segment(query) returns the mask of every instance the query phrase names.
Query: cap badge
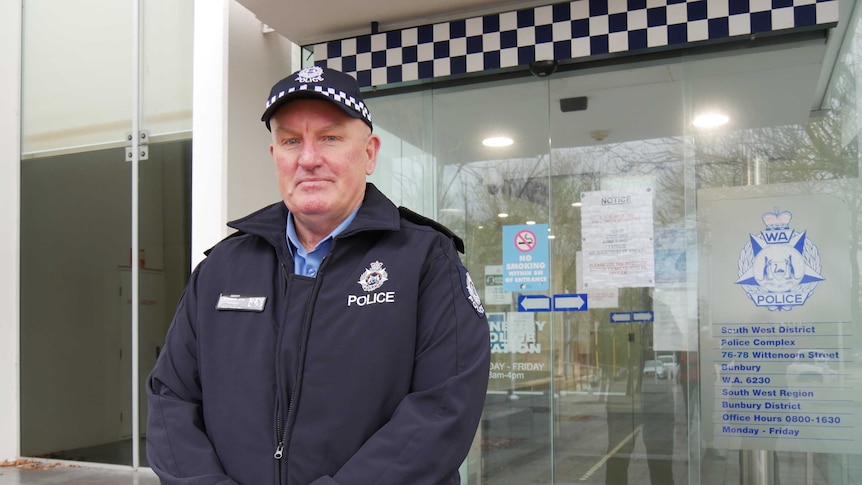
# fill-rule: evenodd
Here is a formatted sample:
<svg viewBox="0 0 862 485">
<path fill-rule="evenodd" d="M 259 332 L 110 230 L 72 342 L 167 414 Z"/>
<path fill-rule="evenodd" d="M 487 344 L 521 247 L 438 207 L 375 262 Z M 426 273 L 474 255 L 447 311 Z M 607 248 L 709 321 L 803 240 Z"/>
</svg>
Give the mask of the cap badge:
<svg viewBox="0 0 862 485">
<path fill-rule="evenodd" d="M 318 66 L 310 66 L 305 68 L 304 68 L 297 73 L 296 81 L 302 83 L 313 83 L 320 82 L 324 80 L 323 75 L 323 69 Z"/>
<path fill-rule="evenodd" d="M 366 292 L 371 292 L 381 287 L 388 279 L 388 275 L 382 263 L 378 261 L 370 263 L 370 267 L 365 270 L 361 276 L 358 282 Z"/>
</svg>

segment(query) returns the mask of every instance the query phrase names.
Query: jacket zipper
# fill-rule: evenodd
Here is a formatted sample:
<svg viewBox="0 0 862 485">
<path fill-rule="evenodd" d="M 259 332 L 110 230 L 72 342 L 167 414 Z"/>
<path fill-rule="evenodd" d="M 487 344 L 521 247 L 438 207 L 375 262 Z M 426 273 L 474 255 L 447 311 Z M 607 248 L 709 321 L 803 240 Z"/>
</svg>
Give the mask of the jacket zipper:
<svg viewBox="0 0 862 485">
<path fill-rule="evenodd" d="M 280 399 L 276 404 L 276 433 L 277 439 L 281 437 L 281 430 L 280 407 Z M 283 455 L 284 443 L 282 438 L 278 440 L 275 452 L 273 456 L 276 460 L 280 460 Z"/>
<path fill-rule="evenodd" d="M 291 418 L 294 411 L 294 404 L 298 396 L 302 371 L 304 367 L 305 354 L 310 322 L 310 310 L 316 300 L 320 285 L 323 269 L 330 258 L 326 256 L 322 260 L 313 284 L 311 295 L 303 313 L 302 324 L 299 342 L 299 350 L 295 367 L 294 382 L 287 405 L 287 412 L 283 424 L 281 420 L 281 404 L 279 399 L 276 403 L 276 436 L 279 437 L 273 457 L 279 461 L 279 482 L 281 482 L 281 459 L 284 455 L 284 448 L 289 445 L 290 437 L 289 431 Z M 289 286 L 289 275 L 285 266 L 281 263 L 281 270 L 286 281 Z M 277 365 L 276 372 L 277 386 L 281 382 L 279 369 Z M 335 238 L 330 249 L 330 255 L 335 250 Z"/>
<path fill-rule="evenodd" d="M 276 424 L 275 422 L 276 431 L 275 435 L 277 440 L 275 451 L 273 455 L 278 464 L 277 469 L 278 479 L 278 483 L 282 484 L 282 466 L 281 459 L 283 456 L 284 444 L 282 432 L 281 410 L 282 394 L 280 382 L 281 382 L 281 373 L 279 370 L 278 360 L 276 357 L 276 387 L 277 391 L 275 412 L 276 416 Z M 290 284 L 284 263 L 280 263 L 280 268 L 285 279 L 286 288 L 284 293 L 289 295 L 289 286 Z M 279 333 L 276 346 L 281 342 L 281 335 L 285 325 L 279 324 Z"/>
</svg>

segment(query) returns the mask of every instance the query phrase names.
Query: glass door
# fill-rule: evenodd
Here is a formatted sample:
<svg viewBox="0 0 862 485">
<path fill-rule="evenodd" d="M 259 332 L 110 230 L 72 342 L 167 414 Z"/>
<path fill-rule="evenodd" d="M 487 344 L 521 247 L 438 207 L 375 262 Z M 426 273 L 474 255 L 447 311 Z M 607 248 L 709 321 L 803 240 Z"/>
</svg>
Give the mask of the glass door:
<svg viewBox="0 0 862 485">
<path fill-rule="evenodd" d="M 466 238 L 466 265 L 483 283 L 491 336 L 492 360 L 487 401 L 479 438 L 482 459 L 481 482 L 490 484 L 553 483 L 627 483 L 629 476 L 653 478 L 653 483 L 672 483 L 674 472 L 684 477 L 687 467 L 686 415 L 679 366 L 683 337 L 674 315 L 686 292 L 683 144 L 673 136 L 623 139 L 604 124 L 618 107 L 636 106 L 641 85 L 630 80 L 660 76 L 664 66 L 628 68 L 624 77 L 600 70 L 544 80 L 530 78 L 433 92 L 434 155 L 438 166 L 438 219 Z M 678 82 L 650 89 L 651 100 L 682 96 Z M 640 137 L 656 131 L 648 120 L 623 117 Z M 667 255 L 657 270 L 653 261 L 656 249 Z"/>
<path fill-rule="evenodd" d="M 586 301 L 583 311 L 562 310 L 555 313 L 565 345 L 557 348 L 573 365 L 575 378 L 557 399 L 554 483 L 587 483 L 617 485 L 631 483 L 684 484 L 688 465 L 687 424 L 679 361 L 686 344 L 683 335 L 687 286 L 684 145 L 674 134 L 681 130 L 674 108 L 679 108 L 683 87 L 670 76 L 666 65 L 639 63 L 612 70 L 600 69 L 549 79 L 552 103 L 551 140 L 555 179 L 553 185 L 555 248 L 564 264 L 554 264 L 564 294 L 574 294 Z"/>
<path fill-rule="evenodd" d="M 551 220 L 552 162 L 549 143 L 548 83 L 529 79 L 520 81 L 435 91 L 433 98 L 434 154 L 437 165 L 439 220 L 464 237 L 468 249 L 464 260 L 476 280 L 485 281 L 483 299 L 490 325 L 492 360 L 485 413 L 477 440 L 481 453 L 481 471 L 471 483 L 528 483 L 538 476 L 550 476 L 553 464 L 552 454 L 554 434 L 552 421 L 557 370 L 565 366 L 555 351 L 555 322 L 549 312 L 519 311 L 518 305 L 542 304 L 548 301 L 554 284 L 552 266 L 556 264 Z M 535 270 L 527 268 L 539 268 L 537 277 L 525 276 Z M 514 118 L 528 121 L 516 125 L 511 122 Z"/>
<path fill-rule="evenodd" d="M 686 418 L 679 365 L 683 336 L 667 304 L 685 295 L 684 241 L 683 144 L 670 137 L 608 143 L 601 119 L 610 116 L 600 110 L 568 109 L 585 104 L 571 93 L 615 86 L 630 99 L 619 99 L 620 106 L 633 102 L 629 77 L 594 71 L 549 80 L 525 78 L 371 100 L 377 123 L 387 140 L 378 168 L 383 184 L 391 167 L 397 172 L 407 158 L 435 168 L 436 206 L 424 209 L 466 239 L 465 263 L 480 285 L 489 322 L 492 356 L 486 407 L 474 448 L 462 474 L 463 483 L 509 484 L 538 483 L 624 483 L 629 475 L 648 474 L 652 464 L 658 480 L 666 478 L 673 468 L 684 477 L 687 465 Z M 651 262 L 655 233 L 661 235 L 668 262 L 657 285 Z M 628 70 L 635 76 L 655 76 L 661 67 Z M 605 207 L 600 201 L 616 197 L 634 204 Z M 682 96 L 680 84 L 671 84 L 663 95 Z M 402 147 L 414 147 L 431 156 L 411 157 Z M 620 262 L 626 267 L 614 270 L 613 262 Z"/>
</svg>

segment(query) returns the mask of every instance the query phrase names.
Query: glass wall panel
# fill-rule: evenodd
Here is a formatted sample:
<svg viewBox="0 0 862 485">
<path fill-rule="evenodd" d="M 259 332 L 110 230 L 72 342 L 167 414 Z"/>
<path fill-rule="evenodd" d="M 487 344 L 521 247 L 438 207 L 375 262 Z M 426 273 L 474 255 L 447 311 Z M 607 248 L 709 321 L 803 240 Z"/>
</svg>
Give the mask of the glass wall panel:
<svg viewBox="0 0 862 485">
<path fill-rule="evenodd" d="M 557 347 L 567 367 L 557 399 L 554 483 L 659 484 L 685 483 L 688 461 L 684 390 L 680 362 L 685 348 L 684 327 L 686 280 L 685 262 L 684 149 L 679 122 L 682 88 L 664 66 L 645 63 L 610 72 L 597 70 L 550 80 L 552 99 L 584 98 L 582 110 L 563 111 L 567 101 L 552 107 L 551 135 L 554 172 L 554 251 L 561 263 L 554 266 L 563 283 L 557 293 L 578 295 L 587 302 L 585 311 L 555 311 L 562 346 Z"/>
<path fill-rule="evenodd" d="M 144 2 L 140 17 L 144 57 L 142 96 L 133 94 L 133 68 L 140 59 L 135 46 L 134 10 L 139 2 L 97 1 L 63 3 L 29 0 L 24 2 L 21 199 L 21 453 L 26 456 L 135 465 L 141 457 L 134 457 L 133 408 L 133 356 L 137 351 L 141 397 L 144 381 L 157 356 L 173 310 L 189 273 L 190 219 L 192 2 Z M 139 168 L 134 174 L 129 150 L 133 111 L 138 112 L 148 136 L 140 139 Z M 139 309 L 137 348 L 133 348 L 133 309 Z M 146 430 L 146 402 L 140 400 L 140 431 Z M 133 251 L 132 226 L 138 220 L 138 250 Z"/>
<path fill-rule="evenodd" d="M 436 206 L 432 215 L 467 241 L 466 261 L 488 309 L 493 354 L 487 403 L 475 448 L 464 467 L 464 483 L 503 484 L 709 484 L 790 483 L 801 478 L 812 484 L 855 483 L 860 465 L 860 368 L 858 227 L 859 173 L 856 52 L 849 41 L 836 67 L 823 65 L 825 43 L 800 39 L 748 49 L 555 74 L 549 79 L 526 78 L 371 99 L 370 107 L 390 103 L 374 117 L 400 147 L 406 136 L 398 124 L 408 118 L 412 133 L 431 133 L 432 143 L 414 144 L 426 165 L 435 167 Z M 727 115 L 727 124 L 709 129 L 695 128 L 694 119 L 702 112 Z M 480 144 L 489 136 L 511 137 L 511 145 L 491 149 Z"/>
<path fill-rule="evenodd" d="M 22 152 L 27 155 L 63 151 L 93 149 L 87 147 L 124 144 L 131 125 L 132 107 L 132 63 L 136 58 L 132 42 L 133 1 L 89 0 L 74 2 L 58 2 L 50 0 L 25 0 L 24 5 L 23 25 L 24 41 L 23 84 L 26 104 L 22 114 Z M 147 0 L 141 13 L 142 38 L 145 67 L 142 72 L 142 97 L 141 102 L 143 126 L 154 136 L 165 135 L 189 137 L 191 129 L 191 98 L 193 7 L 192 1 Z"/>
<path fill-rule="evenodd" d="M 147 428 L 147 413 L 146 380 L 156 361 L 177 303 L 182 295 L 191 268 L 191 182 L 192 72 L 194 1 L 148 0 L 141 3 L 141 66 L 139 107 L 141 129 L 147 133 L 147 159 L 139 162 L 138 230 L 139 234 L 138 361 L 138 400 L 140 437 L 138 451 L 139 465 L 147 466 L 145 440 Z M 133 370 L 129 369 L 128 389 L 122 389 L 131 404 L 131 379 Z M 131 331 L 126 342 L 132 350 Z M 130 315 L 124 315 L 124 321 L 131 322 Z"/>
<path fill-rule="evenodd" d="M 141 14 L 142 44 L 142 60 L 141 127 L 148 131 L 153 140 L 158 141 L 181 138 L 190 138 L 192 126 L 192 87 L 194 2 L 187 0 L 145 0 Z"/>
<path fill-rule="evenodd" d="M 118 267 L 130 265 L 131 173 L 123 148 L 97 149 L 87 147 L 121 147 L 131 127 L 132 10 L 128 2 L 90 2 L 86 5 L 32 0 L 23 3 L 22 107 L 21 236 L 21 450 L 24 455 L 87 460 L 97 447 L 131 437 L 131 405 L 122 390 L 129 372 L 121 363 L 130 357 L 128 351 L 121 355 L 125 325 Z M 131 446 L 118 447 L 106 461 L 131 465 Z"/>
<path fill-rule="evenodd" d="M 29 154 L 111 143 L 123 143 L 131 125 L 132 97 L 131 63 L 133 58 L 131 29 L 133 9 L 130 1 L 90 0 L 79 2 L 57 2 L 49 0 L 25 0 L 23 4 L 23 37 L 22 82 L 24 105 L 22 112 L 22 153 Z"/>
<path fill-rule="evenodd" d="M 369 180 L 398 204 L 406 206 L 419 213 L 433 216 L 436 212 L 435 185 L 436 177 L 432 146 L 433 140 L 432 125 L 427 118 L 431 112 L 431 92 L 373 98 L 374 116 L 387 120 L 398 120 L 397 124 L 391 123 L 383 124 L 375 122 L 374 132 L 381 137 L 381 147 L 376 168 Z"/>
<path fill-rule="evenodd" d="M 140 363 L 142 372 L 153 364 L 188 271 L 191 141 L 151 145 L 149 161 L 141 164 L 141 250 L 136 258 L 131 255 L 129 237 L 131 206 L 129 187 L 131 165 L 125 162 L 122 148 L 24 160 L 22 164 L 21 292 L 22 384 L 22 455 L 131 465 L 131 265 L 134 260 L 141 269 Z"/>
<path fill-rule="evenodd" d="M 504 262 L 501 252 L 510 239 L 523 237 L 538 248 L 545 248 L 542 255 L 530 256 L 531 252 L 519 253 L 514 263 L 530 259 L 529 265 L 544 265 L 542 282 L 529 283 L 536 291 L 501 291 L 490 298 L 486 288 L 484 303 L 491 331 L 492 364 L 486 406 L 479 439 L 482 452 L 482 483 L 528 483 L 537 476 L 550 476 L 552 465 L 552 422 L 554 379 L 565 362 L 555 359 L 554 322 L 549 313 L 517 312 L 516 299 L 519 294 L 547 297 L 561 282 L 555 281 L 549 250 L 552 175 L 549 142 L 548 84 L 526 81 L 488 84 L 480 90 L 472 87 L 435 90 L 433 104 L 434 152 L 438 165 L 438 220 L 463 237 L 468 248 L 463 260 L 476 281 L 500 280 Z M 509 140 L 508 144 L 488 142 L 493 138 Z M 510 122 L 518 119 L 530 121 L 518 124 Z"/>
<path fill-rule="evenodd" d="M 129 267 L 130 187 L 130 165 L 125 162 L 122 148 L 24 160 L 21 169 L 21 430 L 23 455 L 87 460 L 91 453 L 79 451 L 118 441 L 131 435 L 130 405 L 123 405 L 122 384 L 131 367 L 122 366 L 123 359 L 129 359 L 128 351 L 122 354 L 122 332 L 128 323 L 121 318 L 127 311 L 120 293 L 121 267 Z M 131 464 L 131 448 L 124 446 L 110 462 Z"/>
<path fill-rule="evenodd" d="M 695 398 L 700 405 L 701 439 L 699 480 L 703 483 L 859 483 L 862 451 L 859 429 L 862 418 L 859 316 L 859 239 L 860 201 L 858 133 L 856 92 L 854 40 L 846 44 L 837 64 L 821 70 L 825 46 L 818 42 L 773 49 L 767 55 L 753 54 L 721 59 L 692 59 L 682 66 L 691 109 L 690 122 L 707 110 L 728 116 L 727 124 L 707 130 L 691 129 L 688 155 L 695 168 L 694 181 L 697 188 L 698 306 L 700 365 Z M 817 81 L 828 75 L 829 89 L 821 89 Z M 852 20 L 850 31 L 858 30 L 858 19 Z"/>
</svg>

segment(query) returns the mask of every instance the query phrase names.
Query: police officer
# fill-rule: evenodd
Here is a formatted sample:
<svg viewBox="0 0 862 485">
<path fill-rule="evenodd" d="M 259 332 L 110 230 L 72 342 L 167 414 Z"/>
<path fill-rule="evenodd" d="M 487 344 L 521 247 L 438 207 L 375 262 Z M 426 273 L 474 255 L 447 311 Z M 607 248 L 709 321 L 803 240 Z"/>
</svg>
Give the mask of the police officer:
<svg viewBox="0 0 862 485">
<path fill-rule="evenodd" d="M 470 448 L 484 405 L 490 358 L 488 326 L 479 296 L 457 253 L 464 243 L 445 228 L 391 202 L 365 178 L 374 171 L 381 140 L 373 131 L 372 118 L 352 76 L 316 65 L 293 74 L 273 85 L 261 120 L 272 133 L 270 150 L 283 200 L 228 225 L 237 231 L 214 247 L 191 276 L 167 335 L 165 346 L 148 380 L 149 417 L 147 441 L 148 461 L 165 484 L 458 484 L 458 468 Z"/>
</svg>

